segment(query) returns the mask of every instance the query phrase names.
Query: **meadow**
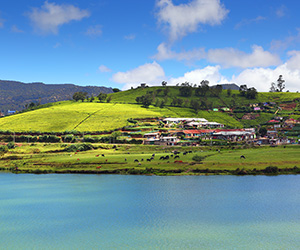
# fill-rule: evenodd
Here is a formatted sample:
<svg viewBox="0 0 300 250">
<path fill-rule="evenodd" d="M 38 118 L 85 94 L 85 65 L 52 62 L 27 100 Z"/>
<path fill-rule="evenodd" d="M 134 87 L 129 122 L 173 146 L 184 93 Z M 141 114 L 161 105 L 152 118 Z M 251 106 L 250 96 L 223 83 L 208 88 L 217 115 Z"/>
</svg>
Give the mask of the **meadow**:
<svg viewBox="0 0 300 250">
<path fill-rule="evenodd" d="M 266 174 L 266 169 L 273 168 L 270 173 L 274 174 L 285 173 L 300 173 L 300 162 L 299 153 L 300 145 L 294 145 L 283 147 L 270 147 L 270 146 L 251 148 L 235 147 L 172 147 L 137 145 L 131 145 L 93 144 L 93 149 L 85 151 L 66 151 L 70 144 L 43 144 L 39 143 L 31 144 L 24 143 L 2 155 L 1 160 L 1 170 L 9 170 L 14 172 L 37 173 L 94 173 L 105 174 L 109 173 L 124 174 L 156 174 L 160 175 L 175 174 L 185 175 L 196 174 Z M 174 150 L 180 152 L 175 160 Z M 169 159 L 163 160 L 159 158 L 169 156 Z M 152 156 L 153 160 L 147 162 Z M 241 159 L 241 154 L 245 157 Z M 186 154 L 183 152 L 191 152 Z"/>
<path fill-rule="evenodd" d="M 165 87 L 139 88 L 110 94 L 111 98 L 110 103 L 99 103 L 96 97 L 93 102 L 87 101 L 81 102 L 67 101 L 42 105 L 32 110 L 1 118 L 0 121 L 0 129 L 3 131 L 8 130 L 16 132 L 55 132 L 76 131 L 85 133 L 87 132 L 112 131 L 123 127 L 129 125 L 128 119 L 144 118 L 171 117 L 197 117 L 221 123 L 230 128 L 255 127 L 265 123 L 274 117 L 276 112 L 279 115 L 298 119 L 300 116 L 299 111 L 294 112 L 282 110 L 275 108 L 261 112 L 255 112 L 256 118 L 248 120 L 242 118 L 245 113 L 249 112 L 249 103 L 277 102 L 278 103 L 296 101 L 300 99 L 300 93 L 258 93 L 256 99 L 248 99 L 240 95 L 238 91 L 231 91 L 230 96 L 225 89 L 218 97 L 208 94 L 207 97 L 199 97 L 195 96 L 194 89 L 191 97 L 180 97 L 179 87 L 168 87 L 167 97 L 164 93 Z M 212 107 L 235 107 L 233 113 L 204 110 L 196 111 L 186 106 L 185 101 L 196 100 L 200 102 L 203 98 L 214 106 Z M 154 102 L 164 100 L 166 104 L 160 107 L 157 105 L 151 105 L 147 108 L 142 107 L 142 105 L 136 103 L 136 97 L 148 94 L 146 93 L 155 93 Z M 173 98 L 177 97 L 183 100 L 183 104 L 179 107 L 175 107 L 170 105 Z"/>
</svg>

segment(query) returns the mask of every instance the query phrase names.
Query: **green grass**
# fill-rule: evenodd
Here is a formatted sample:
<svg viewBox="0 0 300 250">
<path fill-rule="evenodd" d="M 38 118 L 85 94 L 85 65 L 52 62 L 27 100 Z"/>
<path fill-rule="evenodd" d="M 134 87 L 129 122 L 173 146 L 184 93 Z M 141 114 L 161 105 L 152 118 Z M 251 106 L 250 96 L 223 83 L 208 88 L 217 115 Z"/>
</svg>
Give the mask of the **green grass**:
<svg viewBox="0 0 300 250">
<path fill-rule="evenodd" d="M 85 103 L 65 102 L 60 105 L 55 105 L 51 107 L 18 114 L 0 119 L 0 126 L 2 130 L 21 131 L 35 131 L 60 132 L 73 130 L 82 131 L 108 131 L 128 125 L 127 118 L 136 118 L 157 117 L 162 115 L 154 110 L 139 107 L 138 105 L 122 104 L 92 103 Z"/>
<path fill-rule="evenodd" d="M 285 147 L 265 147 L 245 149 L 221 149 L 219 153 L 216 148 L 202 147 L 193 148 L 191 147 L 173 147 L 165 148 L 161 146 L 129 145 L 117 145 L 118 150 L 111 149 L 113 145 L 94 144 L 95 150 L 73 153 L 61 151 L 65 148 L 63 144 L 41 144 L 37 143 L 33 145 L 27 144 L 23 144 L 0 157 L 0 168 L 9 168 L 18 166 L 20 171 L 29 172 L 43 171 L 50 172 L 78 172 L 89 171 L 93 173 L 104 171 L 111 172 L 115 170 L 119 171 L 133 169 L 141 171 L 152 168 L 159 174 L 169 171 L 180 170 L 180 174 L 195 174 L 195 170 L 204 170 L 208 169 L 212 172 L 216 170 L 230 173 L 237 169 L 243 169 L 247 171 L 264 169 L 270 166 L 275 166 L 281 169 L 287 168 L 300 167 L 300 159 L 299 155 L 300 145 L 294 145 Z M 178 150 L 182 152 L 189 150 L 194 152 L 186 155 L 180 154 L 180 159 L 175 159 L 183 162 L 176 164 L 171 156 L 169 160 L 158 160 L 162 156 L 171 155 L 172 150 Z M 192 157 L 197 156 L 205 157 L 201 163 L 193 161 Z M 151 162 L 145 161 L 151 157 L 155 152 L 155 159 Z M 241 154 L 245 156 L 245 160 L 240 158 Z M 137 158 L 141 164 L 134 162 Z M 97 168 L 101 165 L 101 169 Z"/>
<path fill-rule="evenodd" d="M 136 104 L 135 100 L 137 96 L 145 95 L 149 91 L 155 92 L 159 89 L 166 89 L 163 87 L 153 87 L 144 89 L 140 88 L 111 94 L 112 98 L 112 103 L 78 102 L 68 101 L 50 104 L 38 109 L 6 117 L 0 119 L 0 126 L 1 130 L 8 130 L 18 132 L 36 131 L 45 132 L 61 132 L 75 130 L 80 132 L 109 131 L 123 127 L 127 125 L 133 125 L 128 123 L 127 119 L 132 118 L 163 117 L 196 117 L 205 118 L 209 121 L 213 121 L 221 123 L 230 128 L 252 127 L 266 122 L 274 116 L 272 113 L 260 113 L 260 117 L 254 120 L 240 120 L 238 115 L 219 112 L 205 111 L 202 110 L 196 113 L 192 109 L 185 107 L 173 107 L 169 106 L 173 97 L 179 97 L 179 87 L 170 87 L 170 91 L 168 95 L 167 105 L 163 108 L 152 106 L 148 108 L 144 108 Z M 300 93 L 259 93 L 256 100 L 249 100 L 240 96 L 238 91 L 232 91 L 232 96 L 228 96 L 224 90 L 219 97 L 214 97 L 208 96 L 207 100 L 212 103 L 214 107 L 225 106 L 230 106 L 233 102 L 239 107 L 253 103 L 271 101 L 281 102 L 286 101 L 291 101 L 300 97 Z M 202 98 L 194 96 L 188 98 L 180 97 L 180 98 L 189 100 L 194 99 L 200 100 Z M 278 115 L 290 116 L 291 112 L 282 111 Z M 158 99 L 164 99 L 163 90 L 158 95 Z M 291 117 L 297 118 L 298 114 Z"/>
<path fill-rule="evenodd" d="M 182 108 L 170 107 L 160 108 L 152 106 L 146 109 L 139 105 L 110 103 L 77 103 L 69 101 L 67 102 L 62 102 L 61 104 L 14 115 L 3 118 L 0 119 L 0 124 L 1 130 L 7 130 L 19 132 L 29 131 L 52 132 L 61 132 L 74 130 L 83 132 L 90 131 L 109 131 L 129 125 L 131 125 L 126 119 L 133 118 L 162 117 L 202 117 L 212 121 L 221 122 L 233 127 L 241 127 L 241 124 L 225 113 L 201 111 L 197 114 L 192 110 L 188 108 Z"/>
</svg>

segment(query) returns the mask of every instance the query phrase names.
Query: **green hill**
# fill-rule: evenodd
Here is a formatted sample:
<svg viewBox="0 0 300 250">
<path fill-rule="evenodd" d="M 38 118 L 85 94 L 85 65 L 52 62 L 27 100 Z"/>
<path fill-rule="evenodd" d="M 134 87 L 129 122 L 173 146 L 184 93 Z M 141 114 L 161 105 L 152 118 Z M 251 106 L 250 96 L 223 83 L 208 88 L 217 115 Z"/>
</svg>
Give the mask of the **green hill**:
<svg viewBox="0 0 300 250">
<path fill-rule="evenodd" d="M 30 131 L 51 132 L 61 132 L 74 130 L 83 132 L 90 131 L 110 131 L 130 124 L 126 119 L 133 118 L 162 117 L 198 117 L 205 118 L 210 121 L 214 121 L 222 123 L 231 128 L 237 128 L 253 126 L 266 122 L 274 116 L 275 116 L 276 108 L 271 109 L 266 112 L 259 112 L 255 119 L 249 120 L 242 119 L 244 114 L 242 110 L 240 113 L 217 112 L 201 110 L 196 112 L 187 105 L 187 101 L 194 100 L 201 101 L 201 97 L 198 97 L 193 93 L 191 97 L 180 97 L 179 87 L 168 87 L 168 92 L 165 97 L 164 87 L 153 87 L 143 89 L 141 88 L 110 94 L 112 98 L 111 103 L 98 103 L 97 99 L 93 102 L 82 102 L 66 101 L 45 105 L 41 105 L 38 109 L 5 117 L 0 119 L 0 130 L 8 130 L 18 132 Z M 276 102 L 278 104 L 282 102 L 291 102 L 296 99 L 298 109 L 300 97 L 300 93 L 258 93 L 257 98 L 253 100 L 240 96 L 238 91 L 232 91 L 230 97 L 224 89 L 218 97 L 208 96 L 204 98 L 210 103 L 213 108 L 220 107 L 249 107 L 249 103 Z M 164 100 L 165 104 L 161 109 L 159 106 L 151 105 L 147 108 L 142 107 L 142 105 L 136 103 L 136 97 L 148 94 L 154 95 L 153 103 Z M 171 106 L 172 100 L 175 97 L 183 100 L 181 107 L 177 107 Z M 283 114 L 296 118 L 300 117 L 296 112 L 288 112 Z"/>
</svg>

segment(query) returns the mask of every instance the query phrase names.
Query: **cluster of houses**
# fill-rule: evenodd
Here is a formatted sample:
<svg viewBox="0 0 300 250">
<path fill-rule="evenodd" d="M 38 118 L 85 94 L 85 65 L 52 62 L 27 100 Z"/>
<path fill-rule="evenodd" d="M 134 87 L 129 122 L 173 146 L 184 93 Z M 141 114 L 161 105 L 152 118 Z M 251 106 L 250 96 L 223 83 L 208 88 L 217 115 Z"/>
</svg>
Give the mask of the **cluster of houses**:
<svg viewBox="0 0 300 250">
<path fill-rule="evenodd" d="M 204 140 L 221 139 L 234 142 L 243 141 L 249 141 L 255 139 L 255 129 L 224 129 L 224 124 L 219 123 L 215 122 L 210 122 L 203 118 L 166 118 L 160 121 L 165 124 L 165 127 L 174 129 L 169 129 L 167 133 L 164 131 L 157 131 L 144 134 L 144 144 L 151 145 L 169 145 L 173 146 L 181 143 L 185 143 L 189 140 L 196 140 L 196 141 L 200 139 Z"/>
<path fill-rule="evenodd" d="M 287 136 L 279 136 L 278 133 L 283 130 L 292 130 L 298 124 L 300 129 L 300 121 L 293 119 L 288 119 L 284 121 L 282 117 L 277 117 L 269 121 L 269 124 L 266 136 L 262 137 L 260 136 L 256 137 L 256 132 L 254 128 L 234 129 L 228 129 L 224 128 L 224 125 L 216 122 L 210 122 L 203 118 L 165 118 L 160 121 L 167 130 L 162 130 L 149 132 L 143 135 L 144 144 L 149 145 L 162 145 L 171 146 L 183 144 L 197 145 L 200 141 L 219 140 L 223 140 L 229 142 L 239 142 L 254 143 L 260 145 L 268 144 L 269 145 L 274 145 L 290 143 L 299 143 L 300 140 L 296 139 L 287 139 Z"/>
</svg>

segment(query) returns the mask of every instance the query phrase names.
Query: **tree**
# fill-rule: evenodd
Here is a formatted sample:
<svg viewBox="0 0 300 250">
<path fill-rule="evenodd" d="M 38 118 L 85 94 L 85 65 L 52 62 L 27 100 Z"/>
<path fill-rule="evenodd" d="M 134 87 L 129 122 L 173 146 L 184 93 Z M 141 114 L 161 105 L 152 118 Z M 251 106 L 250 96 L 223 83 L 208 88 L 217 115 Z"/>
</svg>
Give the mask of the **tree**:
<svg viewBox="0 0 300 250">
<path fill-rule="evenodd" d="M 223 85 L 218 85 L 220 84 L 216 85 L 213 89 L 213 94 L 218 97 L 222 92 L 223 87 L 221 86 Z"/>
<path fill-rule="evenodd" d="M 168 87 L 166 87 L 163 92 L 164 92 L 164 96 L 168 96 L 168 95 L 170 92 L 170 88 Z"/>
<path fill-rule="evenodd" d="M 164 86 L 164 88 L 167 84 L 167 82 L 166 81 L 162 81 L 162 86 Z"/>
<path fill-rule="evenodd" d="M 277 85 L 273 82 L 272 81 L 271 86 L 269 92 L 276 92 L 277 91 L 276 86 Z"/>
<path fill-rule="evenodd" d="M 239 90 L 241 96 L 245 96 L 247 91 L 247 85 L 240 85 Z"/>
<path fill-rule="evenodd" d="M 227 88 L 227 96 L 230 97 L 232 92 L 233 91 L 229 88 L 228 90 Z"/>
<path fill-rule="evenodd" d="M 75 92 L 73 95 L 73 99 L 76 101 L 82 100 L 82 103 L 84 101 L 87 95 L 87 93 L 85 92 Z"/>
<path fill-rule="evenodd" d="M 246 94 L 246 98 L 251 99 L 255 99 L 257 95 L 257 90 L 253 87 L 248 89 L 247 88 Z"/>
<path fill-rule="evenodd" d="M 200 109 L 200 105 L 198 101 L 194 100 L 192 100 L 191 103 L 191 108 L 194 109 L 195 113 L 199 113 L 198 112 Z"/>
<path fill-rule="evenodd" d="M 121 90 L 117 88 L 113 88 L 112 90 L 114 93 L 118 92 L 122 91 Z"/>
<path fill-rule="evenodd" d="M 151 94 L 146 94 L 146 95 L 138 97 L 136 97 L 136 102 L 139 103 L 143 104 L 143 108 L 144 107 L 146 108 L 150 106 L 153 100 L 153 98 Z"/>
<path fill-rule="evenodd" d="M 192 88 L 189 86 L 183 85 L 185 86 L 180 87 L 179 90 L 181 96 L 186 97 L 190 97 L 192 94 Z"/>
<path fill-rule="evenodd" d="M 103 93 L 100 92 L 97 97 L 101 103 L 103 101 L 107 98 L 107 94 Z"/>
<path fill-rule="evenodd" d="M 90 102 L 93 102 L 94 101 L 94 97 L 92 93 L 90 100 Z"/>
<path fill-rule="evenodd" d="M 165 101 L 163 99 L 160 103 L 159 107 L 162 108 L 165 106 Z"/>
<path fill-rule="evenodd" d="M 263 137 L 267 135 L 267 128 L 265 127 L 261 127 L 259 130 L 260 137 L 261 136 Z"/>
<path fill-rule="evenodd" d="M 277 90 L 278 92 L 282 92 L 285 87 L 285 83 L 284 85 L 285 80 L 283 80 L 282 75 L 279 75 L 279 77 L 277 81 Z"/>
<path fill-rule="evenodd" d="M 111 94 L 110 96 L 107 97 L 106 102 L 109 103 L 111 102 L 112 98 Z"/>
</svg>

